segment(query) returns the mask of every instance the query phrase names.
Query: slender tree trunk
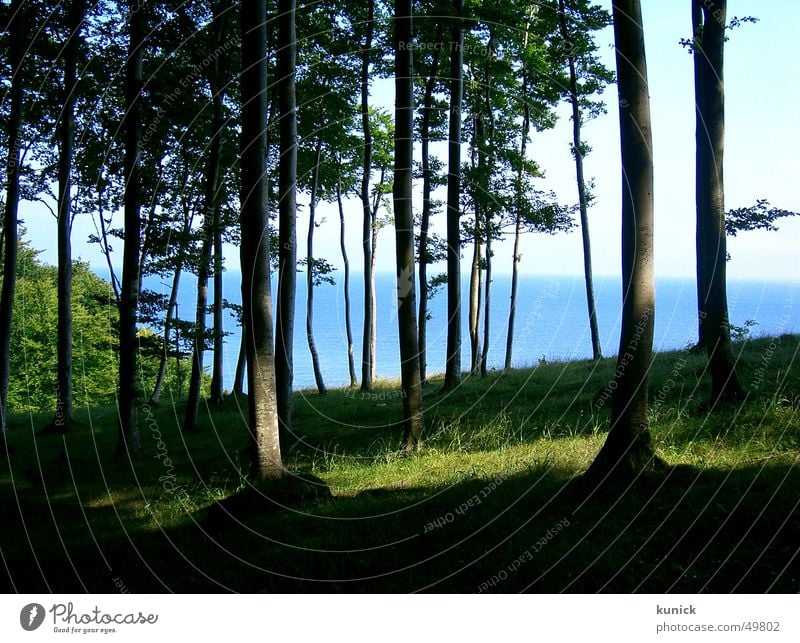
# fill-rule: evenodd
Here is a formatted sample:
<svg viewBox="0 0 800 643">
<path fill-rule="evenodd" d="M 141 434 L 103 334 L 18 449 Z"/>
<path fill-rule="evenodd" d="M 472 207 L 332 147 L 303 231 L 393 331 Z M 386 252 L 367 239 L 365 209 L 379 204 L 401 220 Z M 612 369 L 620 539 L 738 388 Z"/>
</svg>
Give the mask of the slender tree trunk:
<svg viewBox="0 0 800 643">
<path fill-rule="evenodd" d="M 100 232 L 101 250 L 106 260 L 106 263 L 109 270 L 109 278 L 115 298 L 115 302 L 118 307 L 121 305 L 121 285 L 115 271 L 111 258 L 111 249 L 108 240 L 108 231 L 106 227 L 106 222 L 104 218 L 103 193 L 103 189 L 98 189 L 97 200 L 98 217 L 100 228 Z"/>
<path fill-rule="evenodd" d="M 354 388 L 357 384 L 357 380 L 354 361 L 354 353 L 353 338 L 351 322 L 350 289 L 349 285 L 350 279 L 350 269 L 349 260 L 346 248 L 345 237 L 345 219 L 341 183 L 341 177 L 337 176 L 337 200 L 340 222 L 340 245 L 344 270 L 343 286 L 344 290 L 345 321 L 348 355 L 348 363 L 350 379 L 350 386 Z M 338 164 L 341 165 L 341 159 L 338 159 Z"/>
<path fill-rule="evenodd" d="M 492 208 L 487 206 L 484 210 L 485 243 L 486 247 L 485 259 L 484 310 L 484 337 L 480 360 L 480 371 L 481 377 L 486 377 L 490 342 L 491 299 L 492 267 L 492 253 L 491 244 L 494 233 Z M 491 98 L 492 83 L 491 68 L 491 58 L 494 46 L 494 36 L 491 26 L 489 32 L 489 37 L 486 49 L 487 57 L 486 61 L 485 88 L 486 116 L 489 124 L 486 151 L 482 154 L 478 154 L 481 159 L 481 164 L 487 166 L 487 185 L 486 194 L 490 194 L 489 182 L 494 174 L 494 136 L 495 130 L 494 113 Z"/>
<path fill-rule="evenodd" d="M 129 0 L 129 49 L 126 64 L 125 154 L 124 233 L 123 271 L 122 278 L 119 320 L 119 437 L 117 451 L 122 454 L 139 451 L 140 441 L 138 425 L 137 340 L 137 324 L 139 289 L 139 252 L 141 240 L 140 211 L 141 196 L 140 159 L 140 97 L 142 86 L 142 53 L 145 33 L 144 12 L 138 5 L 136 0 Z"/>
<path fill-rule="evenodd" d="M 213 104 L 213 111 L 211 123 L 211 136 L 205 182 L 203 232 L 201 251 L 198 266 L 196 312 L 191 374 L 183 430 L 189 432 L 197 430 L 197 422 L 201 392 L 204 359 L 208 294 L 208 282 L 213 243 L 215 212 L 217 208 L 217 193 L 219 182 L 223 119 L 222 108 L 223 94 L 213 79 L 210 85 Z M 217 75 L 218 61 L 211 73 Z M 219 16 L 215 16 L 215 21 L 219 21 Z"/>
<path fill-rule="evenodd" d="M 525 162 L 530 124 L 530 108 L 527 101 L 523 108 L 523 118 L 520 148 L 520 164 L 517 175 L 517 181 L 518 185 L 516 199 L 515 231 L 514 238 L 510 301 L 504 369 L 509 370 L 512 366 L 512 359 L 519 276 L 519 264 L 521 260 L 520 247 L 522 220 L 522 202 L 524 189 L 525 169 Z M 526 79 L 527 73 L 522 86 L 527 87 Z M 527 31 L 524 43 L 527 47 Z"/>
<path fill-rule="evenodd" d="M 319 176 L 319 168 L 321 160 L 322 146 L 321 140 L 318 140 L 315 158 L 315 163 L 312 173 L 312 182 L 309 209 L 309 224 L 307 236 L 306 277 L 307 294 L 306 309 L 306 329 L 307 341 L 312 360 L 312 365 L 316 384 L 319 394 L 327 394 L 320 366 L 319 357 L 314 338 L 313 327 L 313 301 L 315 281 L 314 276 L 314 261 L 313 246 L 314 232 L 316 225 L 315 219 Z"/>
<path fill-rule="evenodd" d="M 243 0 L 240 10 L 240 27 L 242 51 L 241 224 L 241 259 L 243 302 L 243 335 L 246 339 L 248 390 L 248 414 L 251 443 L 252 474 L 256 480 L 280 477 L 284 471 L 281 458 L 272 325 L 272 311 L 269 254 L 269 221 L 267 216 L 264 171 L 266 155 L 267 79 L 266 34 L 267 13 L 265 0 Z M 278 12 L 282 14 L 279 39 L 288 44 L 294 45 L 294 0 L 280 0 Z M 288 71 L 286 59 L 278 72 Z"/>
<path fill-rule="evenodd" d="M 643 26 L 639 0 L 613 0 L 613 11 L 620 111 L 620 136 L 622 167 L 622 249 L 623 307 L 620 343 L 614 381 L 610 432 L 601 450 L 588 471 L 588 475 L 601 478 L 610 475 L 626 477 L 634 476 L 643 471 L 660 468 L 664 463 L 655 455 L 649 430 L 647 386 L 652 357 L 652 345 L 655 314 L 653 256 L 653 178 L 652 139 Z"/>
<path fill-rule="evenodd" d="M 48 427 L 58 431 L 67 431 L 72 420 L 72 313 L 71 309 L 72 289 L 72 260 L 71 237 L 72 210 L 71 205 L 71 176 L 74 146 L 75 106 L 77 82 L 77 61 L 84 11 L 84 0 L 73 0 L 69 7 L 69 36 L 64 52 L 64 98 L 60 126 L 60 142 L 58 176 L 59 190 L 57 224 L 58 250 L 58 308 L 56 405 L 54 418 Z"/>
<path fill-rule="evenodd" d="M 410 45 L 412 41 L 412 0 L 396 0 L 395 7 L 394 39 L 396 76 L 395 81 L 396 106 L 395 111 L 395 166 L 393 190 L 397 267 L 398 324 L 401 359 L 401 377 L 403 393 L 404 427 L 403 441 L 406 449 L 413 449 L 421 443 L 423 428 L 423 413 L 421 383 L 417 342 L 417 327 L 414 276 L 414 242 L 412 192 L 413 152 L 413 117 L 414 113 L 412 52 Z"/>
<path fill-rule="evenodd" d="M 372 276 L 372 242 L 373 224 L 369 190 L 372 161 L 372 139 L 369 120 L 369 74 L 372 51 L 375 8 L 375 0 L 367 0 L 368 13 L 364 46 L 362 50 L 361 73 L 361 112 L 363 139 L 363 153 L 362 176 L 360 194 L 363 212 L 363 225 L 362 236 L 364 271 L 364 305 L 362 349 L 362 372 L 361 391 L 371 391 L 373 384 L 373 375 L 375 355 L 373 351 L 374 283 Z"/>
<path fill-rule="evenodd" d="M 486 243 L 485 271 L 484 294 L 484 305 L 483 344 L 480 359 L 480 371 L 481 377 L 486 377 L 487 373 L 488 355 L 488 351 L 490 343 L 490 287 L 492 279 L 492 263 L 491 234 L 487 234 Z M 486 225 L 490 225 L 489 220 Z"/>
<path fill-rule="evenodd" d="M 451 31 L 450 74 L 450 97 L 448 147 L 447 224 L 447 276 L 448 310 L 446 368 L 444 384 L 444 390 L 453 390 L 460 384 L 461 376 L 461 244 L 460 233 L 461 133 L 462 118 L 461 113 L 463 94 L 463 27 L 461 23 L 462 0 L 453 0 L 455 18 Z"/>
<path fill-rule="evenodd" d="M 169 350 L 169 339 L 173 324 L 173 311 L 176 305 L 182 269 L 182 265 L 179 261 L 174 273 L 170 291 L 170 295 L 166 313 L 163 338 L 163 348 L 159 360 L 159 366 L 153 390 L 148 403 L 151 406 L 158 406 L 160 401 L 160 396 L 167 369 Z"/>
<path fill-rule="evenodd" d="M 471 360 L 470 369 L 473 374 L 477 374 L 479 370 L 480 357 L 481 351 L 479 330 L 480 326 L 481 296 L 481 287 L 482 283 L 481 272 L 482 255 L 479 229 L 476 224 L 470 278 L 469 307 L 469 329 L 471 349 Z M 478 220 L 479 214 L 476 208 L 476 221 Z"/>
<path fill-rule="evenodd" d="M 724 86 L 723 81 L 726 10 L 727 0 L 720 0 L 712 7 L 702 5 L 703 20 L 701 36 L 695 47 L 699 44 L 699 66 L 702 72 L 700 85 L 701 93 L 696 101 L 700 106 L 700 116 L 705 128 L 703 135 L 698 136 L 700 169 L 698 173 L 698 236 L 702 251 L 698 256 L 698 266 L 702 265 L 703 281 L 702 305 L 699 311 L 701 334 L 700 338 L 708 353 L 712 387 L 711 401 L 712 407 L 718 402 L 743 398 L 744 394 L 736 374 L 728 317 L 726 265 L 727 261 L 723 173 L 724 141 Z"/>
<path fill-rule="evenodd" d="M 426 380 L 427 309 L 429 296 L 428 292 L 427 269 L 429 261 L 428 243 L 431 209 L 432 175 L 429 156 L 430 136 L 430 124 L 432 108 L 433 91 L 437 78 L 442 30 L 441 24 L 437 24 L 436 33 L 436 42 L 437 46 L 434 50 L 431 66 L 430 75 L 426 81 L 424 101 L 423 100 L 421 129 L 422 149 L 423 206 L 420 228 L 418 257 L 419 269 L 419 285 L 418 342 L 421 380 L 424 384 Z"/>
<path fill-rule="evenodd" d="M 235 395 L 240 396 L 244 395 L 244 378 L 246 367 L 246 336 L 244 332 L 244 326 L 242 326 L 242 338 L 240 342 L 240 346 L 234 378 L 233 387 L 233 391 Z"/>
<path fill-rule="evenodd" d="M 222 242 L 221 208 L 219 202 L 215 205 L 213 226 L 214 242 L 214 284 L 213 317 L 214 356 L 210 392 L 210 402 L 215 405 L 223 404 L 224 362 L 223 294 L 223 265 Z"/>
<path fill-rule="evenodd" d="M 293 349 L 297 259 L 296 236 L 296 196 L 297 130 L 295 76 L 296 58 L 295 21 L 295 0 L 278 0 L 278 41 L 277 56 L 279 107 L 280 154 L 279 169 L 279 265 L 276 335 L 276 352 L 275 361 L 279 420 L 282 440 L 289 438 L 292 431 Z"/>
<path fill-rule="evenodd" d="M 578 190 L 584 265 L 585 284 L 591 336 L 593 359 L 597 360 L 602 358 L 595 302 L 588 217 L 588 201 L 586 192 L 583 161 L 584 151 L 581 135 L 582 120 L 578 92 L 575 59 L 573 53 L 568 53 L 569 81 L 570 100 L 572 109 L 573 133 L 573 151 L 576 168 L 576 177 Z M 559 0 L 559 19 L 561 34 L 565 42 L 571 41 L 566 19 L 566 0 Z"/>
</svg>

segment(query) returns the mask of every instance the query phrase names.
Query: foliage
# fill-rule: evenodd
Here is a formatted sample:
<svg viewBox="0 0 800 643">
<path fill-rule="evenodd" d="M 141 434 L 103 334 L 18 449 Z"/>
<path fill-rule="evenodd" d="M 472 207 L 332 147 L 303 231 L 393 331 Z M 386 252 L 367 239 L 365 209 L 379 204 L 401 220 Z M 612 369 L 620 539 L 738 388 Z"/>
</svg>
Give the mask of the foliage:
<svg viewBox="0 0 800 643">
<path fill-rule="evenodd" d="M 789 211 L 778 208 L 771 207 L 767 199 L 758 199 L 755 205 L 729 210 L 725 216 L 725 223 L 726 233 L 730 236 L 736 236 L 738 232 L 760 229 L 770 231 L 777 231 L 778 229 L 775 223 L 778 219 L 797 216 L 797 212 Z"/>
</svg>

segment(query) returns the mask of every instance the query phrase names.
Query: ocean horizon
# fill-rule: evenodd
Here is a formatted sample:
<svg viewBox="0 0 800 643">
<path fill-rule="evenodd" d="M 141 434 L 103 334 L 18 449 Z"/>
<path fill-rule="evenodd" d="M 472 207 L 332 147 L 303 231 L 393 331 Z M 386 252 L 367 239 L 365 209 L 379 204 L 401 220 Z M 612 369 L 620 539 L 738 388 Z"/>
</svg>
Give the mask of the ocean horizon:
<svg viewBox="0 0 800 643">
<path fill-rule="evenodd" d="M 592 352 L 584 282 L 582 275 L 548 276 L 520 275 L 512 367 L 533 366 L 541 361 L 564 361 L 591 358 Z M 751 320 L 756 324 L 749 329 L 752 337 L 800 332 L 800 289 L 797 282 L 728 280 L 729 315 L 732 327 L 743 327 Z M 314 334 L 324 381 L 329 388 L 349 385 L 342 271 L 335 272 L 335 285 L 324 284 L 315 288 Z M 654 350 L 663 351 L 686 348 L 697 340 L 696 286 L 693 278 L 660 277 L 656 279 Z M 381 379 L 400 378 L 400 368 L 394 273 L 376 273 L 377 318 L 376 339 L 376 374 Z M 594 282 L 599 332 L 603 356 L 615 355 L 618 349 L 622 294 L 621 276 L 596 276 Z M 490 369 L 501 369 L 504 363 L 510 298 L 511 275 L 493 275 L 491 291 L 490 339 L 487 363 Z M 298 273 L 294 346 L 294 388 L 300 390 L 316 387 L 305 331 L 306 282 L 303 273 Z M 446 287 L 429 302 L 427 376 L 444 372 L 446 348 Z M 351 318 L 356 372 L 360 379 L 361 341 L 363 318 L 363 278 L 359 272 L 350 277 Z M 241 338 L 240 327 L 228 311 L 224 316 L 225 343 L 224 348 L 224 388 L 231 390 Z M 196 277 L 187 274 L 182 279 L 178 305 L 180 319 L 195 319 Z M 468 323 L 468 276 L 464 276 L 462 292 L 462 368 L 468 369 L 470 362 Z M 237 270 L 223 273 L 223 297 L 233 303 L 241 304 L 241 277 Z M 168 294 L 169 279 L 152 276 L 144 278 L 144 288 Z M 206 369 L 211 366 L 211 351 L 206 352 Z M 214 289 L 209 283 L 209 304 Z"/>
</svg>

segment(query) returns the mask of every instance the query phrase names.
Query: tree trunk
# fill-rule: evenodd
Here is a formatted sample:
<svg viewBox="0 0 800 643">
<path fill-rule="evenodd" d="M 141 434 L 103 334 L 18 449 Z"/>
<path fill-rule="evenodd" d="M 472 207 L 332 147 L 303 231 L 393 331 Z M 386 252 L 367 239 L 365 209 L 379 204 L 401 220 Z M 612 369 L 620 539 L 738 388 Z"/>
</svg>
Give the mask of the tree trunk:
<svg viewBox="0 0 800 643">
<path fill-rule="evenodd" d="M 73 0 L 69 7 L 69 36 L 64 51 L 64 98 L 60 126 L 60 146 L 58 164 L 58 179 L 59 187 L 57 225 L 58 249 L 58 304 L 56 404 L 54 418 L 48 427 L 58 431 L 67 431 L 72 420 L 72 313 L 71 309 L 72 289 L 72 264 L 71 231 L 72 216 L 71 201 L 71 176 L 74 147 L 75 106 L 77 83 L 77 61 L 84 10 L 84 0 Z"/>
<path fill-rule="evenodd" d="M 463 28 L 461 22 L 462 0 L 453 0 L 455 17 L 451 31 L 449 131 L 448 136 L 447 229 L 447 306 L 448 312 L 446 362 L 444 390 L 453 390 L 461 383 L 461 270 L 460 207 L 461 159 L 461 128 L 462 122 L 461 111 L 463 96 Z"/>
<path fill-rule="evenodd" d="M 307 236 L 306 279 L 307 292 L 306 313 L 306 333 L 316 385 L 319 393 L 323 395 L 327 393 L 320 366 L 319 357 L 314 338 L 313 327 L 313 298 L 315 282 L 314 277 L 314 263 L 313 244 L 314 232 L 316 225 L 315 219 L 320 165 L 321 160 L 322 146 L 321 140 L 318 140 L 315 158 L 315 164 L 312 170 L 312 180 L 309 210 L 309 224 Z"/>
<path fill-rule="evenodd" d="M 13 74 L 9 93 L 8 144 L 6 174 L 7 185 L 3 227 L 4 237 L 3 262 L 3 281 L 0 296 L 0 455 L 4 455 L 6 451 L 5 435 L 8 429 L 7 400 L 10 360 L 10 340 L 16 279 L 16 272 L 18 237 L 18 220 L 20 161 L 20 133 L 22 113 L 23 80 L 22 71 L 25 45 L 23 36 L 26 18 L 23 14 L 23 1 L 13 0 L 8 13 L 12 17 L 9 26 L 9 62 Z"/>
<path fill-rule="evenodd" d="M 703 21 L 700 40 L 695 42 L 695 58 L 699 57 L 698 67 L 701 72 L 700 93 L 695 102 L 701 107 L 699 117 L 705 129 L 697 136 L 699 169 L 697 173 L 698 215 L 698 246 L 702 249 L 698 256 L 698 265 L 703 281 L 699 284 L 702 291 L 702 301 L 698 314 L 700 321 L 700 340 L 707 350 L 712 383 L 711 406 L 724 401 L 741 399 L 745 396 L 736 374 L 728 317 L 726 266 L 727 260 L 723 173 L 724 139 L 724 87 L 723 80 L 726 10 L 727 0 L 721 0 L 711 7 L 702 5 Z"/>
<path fill-rule="evenodd" d="M 704 186 L 703 175 L 705 150 L 707 149 L 705 125 L 703 119 L 702 99 L 703 95 L 703 79 L 705 67 L 702 60 L 702 45 L 703 15 L 701 3 L 696 0 L 691 0 L 693 44 L 693 64 L 694 78 L 696 130 L 695 135 L 695 182 L 696 228 L 695 242 L 696 248 L 696 278 L 698 321 L 698 341 L 692 351 L 698 352 L 706 348 L 703 319 L 705 312 L 705 293 L 707 289 L 707 280 L 704 268 L 704 253 L 705 243 L 703 239 L 704 217 L 700 215 L 703 209 L 704 198 L 702 192 Z"/>
<path fill-rule="evenodd" d="M 586 296 L 590 325 L 593 359 L 597 360 L 602 358 L 595 302 L 588 216 L 588 202 L 585 184 L 583 161 L 583 145 L 581 135 L 582 120 L 577 85 L 577 75 L 575 63 L 575 58 L 570 48 L 568 55 L 570 101 L 572 109 L 573 133 L 573 151 L 576 168 L 576 177 L 578 190 L 582 240 Z M 559 0 L 559 19 L 562 38 L 566 42 L 570 42 L 570 35 L 567 25 L 565 0 Z"/>
<path fill-rule="evenodd" d="M 632 477 L 643 471 L 661 468 L 664 463 L 655 454 L 648 426 L 648 375 L 652 359 L 652 345 L 655 314 L 653 256 L 653 182 L 652 139 L 643 26 L 639 0 L 614 0 L 613 10 L 620 113 L 620 137 L 622 168 L 622 250 L 623 306 L 620 344 L 614 380 L 610 431 L 606 441 L 587 473 L 591 477 L 619 476 Z"/>
<path fill-rule="evenodd" d="M 374 357 L 372 340 L 373 334 L 374 305 L 372 271 L 372 230 L 373 226 L 369 190 L 372 160 L 372 139 L 369 120 L 369 72 L 371 59 L 375 9 L 375 0 L 367 0 L 368 13 L 364 45 L 362 50 L 361 73 L 361 112 L 363 139 L 363 158 L 360 197 L 362 202 L 363 218 L 362 240 L 364 271 L 364 304 L 362 350 L 362 374 L 361 391 L 371 391 L 373 384 Z"/>
<path fill-rule="evenodd" d="M 516 209 L 515 224 L 510 301 L 504 369 L 510 369 L 512 365 L 513 341 L 514 336 L 519 274 L 521 229 L 522 221 L 522 204 L 525 161 L 530 124 L 530 107 L 526 101 L 523 108 L 523 118 L 520 148 L 520 164 L 517 177 L 518 186 L 516 198 Z M 527 74 L 524 72 L 523 93 L 527 85 Z M 527 47 L 527 31 L 524 43 Z"/>
<path fill-rule="evenodd" d="M 484 300 L 483 344 L 480 356 L 480 373 L 481 377 L 486 377 L 487 373 L 488 355 L 488 351 L 490 343 L 490 287 L 492 279 L 492 261 L 491 238 L 491 233 L 487 233 L 485 265 Z M 487 219 L 487 227 L 491 224 Z"/>
<path fill-rule="evenodd" d="M 278 76 L 280 149 L 279 172 L 279 264 L 275 359 L 278 409 L 282 441 L 289 438 L 292 430 L 293 348 L 297 260 L 296 235 L 296 197 L 297 129 L 295 78 L 296 54 L 295 27 L 295 0 L 278 0 L 278 27 L 277 72 Z"/>
<path fill-rule="evenodd" d="M 208 295 L 208 282 L 213 244 L 215 221 L 218 217 L 215 213 L 218 207 L 217 194 L 219 182 L 223 120 L 222 105 L 224 96 L 216 81 L 220 61 L 216 60 L 211 71 L 210 88 L 212 99 L 211 139 L 209 145 L 209 157 L 206 171 L 203 218 L 203 236 L 197 278 L 196 313 L 191 372 L 183 432 L 197 431 L 197 421 L 201 392 L 205 346 L 205 336 Z M 221 17 L 215 14 L 214 19 L 217 23 Z"/>
<path fill-rule="evenodd" d="M 233 387 L 233 391 L 235 395 L 240 396 L 244 395 L 244 379 L 246 364 L 246 336 L 244 332 L 244 325 L 242 322 L 242 338 L 240 342 L 240 346 L 234 378 Z"/>
<path fill-rule="evenodd" d="M 267 79 L 266 34 L 267 13 L 265 0 L 245 0 L 240 7 L 240 30 L 242 42 L 242 62 L 241 213 L 241 259 L 243 302 L 243 335 L 246 339 L 248 390 L 248 415 L 251 440 L 251 460 L 253 477 L 257 480 L 280 477 L 284 471 L 281 459 L 272 324 L 272 311 L 269 254 L 269 221 L 267 216 L 264 171 L 266 155 Z M 279 0 L 280 40 L 294 44 L 294 0 Z"/>
<path fill-rule="evenodd" d="M 493 234 L 493 219 L 491 207 L 485 207 L 484 212 L 485 220 L 484 229 L 486 248 L 485 260 L 484 309 L 484 335 L 480 361 L 480 377 L 486 377 L 490 342 L 491 297 L 492 267 L 492 252 L 491 245 Z M 486 195 L 490 194 L 490 187 L 489 183 L 494 173 L 494 137 L 495 129 L 494 114 L 491 99 L 491 57 L 493 53 L 494 37 L 492 29 L 490 26 L 486 54 L 485 93 L 486 113 L 489 124 L 486 150 L 483 154 L 479 154 L 481 164 L 488 166 L 486 173 L 487 178 Z"/>
<path fill-rule="evenodd" d="M 481 295 L 481 287 L 482 283 L 481 272 L 482 253 L 478 228 L 476 224 L 470 278 L 469 307 L 469 329 L 471 349 L 471 360 L 470 369 L 472 374 L 477 374 L 479 369 L 480 355 L 481 351 L 479 331 L 480 325 Z M 476 222 L 479 216 L 476 208 Z"/>
<path fill-rule="evenodd" d="M 429 296 L 428 292 L 427 271 L 427 266 L 429 262 L 428 243 L 431 211 L 431 204 L 432 180 L 429 155 L 430 137 L 430 126 L 433 92 L 437 77 L 442 29 L 441 24 L 437 24 L 436 33 L 436 47 L 434 51 L 431 66 L 430 75 L 426 82 L 421 124 L 423 195 L 423 207 L 420 228 L 418 257 L 419 269 L 419 285 L 418 342 L 421 380 L 424 384 L 426 380 L 426 337 L 428 313 L 427 309 Z"/>
<path fill-rule="evenodd" d="M 412 192 L 413 154 L 413 118 L 414 112 L 412 51 L 409 45 L 412 41 L 412 0 L 396 0 L 394 30 L 395 60 L 395 93 L 396 97 L 394 142 L 395 148 L 395 166 L 393 192 L 397 266 L 397 291 L 398 321 L 401 363 L 401 378 L 403 393 L 404 428 L 403 443 L 407 450 L 413 449 L 421 443 L 423 428 L 423 410 L 417 339 L 417 327 L 414 276 L 414 242 Z"/>
<path fill-rule="evenodd" d="M 166 313 L 163 338 L 163 350 L 159 359 L 159 366 L 153 390 L 148 403 L 151 406 L 159 406 L 161 390 L 166 373 L 169 351 L 169 343 L 170 331 L 173 325 L 173 311 L 176 306 L 182 268 L 181 262 L 176 267 L 171 286 L 170 295 Z"/>
<path fill-rule="evenodd" d="M 214 239 L 214 281 L 213 322 L 214 354 L 210 394 L 210 402 L 215 405 L 223 404 L 224 380 L 224 352 L 223 305 L 223 262 L 222 239 L 221 210 L 219 202 L 217 203 L 214 210 L 214 220 L 212 224 Z"/>
<path fill-rule="evenodd" d="M 126 109 L 124 118 L 125 130 L 125 145 L 124 242 L 123 265 L 119 319 L 119 437 L 117 451 L 121 454 L 137 452 L 140 446 L 138 423 L 137 344 L 137 322 L 139 291 L 139 252 L 141 241 L 140 217 L 141 181 L 139 169 L 140 161 L 140 97 L 142 86 L 142 53 L 145 33 L 144 12 L 135 0 L 129 0 L 129 49 L 126 64 L 126 78 L 125 89 Z"/>
<path fill-rule="evenodd" d="M 337 200 L 340 222 L 340 245 L 344 269 L 344 276 L 343 280 L 345 312 L 345 320 L 348 355 L 348 363 L 350 379 L 350 386 L 354 388 L 357 384 L 357 380 L 354 361 L 354 351 L 351 321 L 350 296 L 349 284 L 350 278 L 350 271 L 349 260 L 346 248 L 345 239 L 345 220 L 341 184 L 341 176 L 337 177 Z M 341 165 L 341 159 L 338 159 L 338 165 Z"/>
</svg>

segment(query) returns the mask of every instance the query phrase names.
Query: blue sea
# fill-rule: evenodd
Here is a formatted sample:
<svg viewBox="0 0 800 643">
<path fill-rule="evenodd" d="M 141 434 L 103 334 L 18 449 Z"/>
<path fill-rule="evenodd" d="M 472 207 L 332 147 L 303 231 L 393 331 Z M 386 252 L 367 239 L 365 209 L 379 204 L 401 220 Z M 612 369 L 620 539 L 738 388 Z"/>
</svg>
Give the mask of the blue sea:
<svg viewBox="0 0 800 643">
<path fill-rule="evenodd" d="M 591 344 L 583 276 L 526 276 L 520 278 L 512 365 L 519 367 L 534 365 L 541 360 L 570 360 L 591 357 Z M 749 333 L 753 336 L 800 332 L 800 282 L 731 281 L 727 284 L 731 325 L 743 327 L 748 319 L 756 322 Z M 314 330 L 324 380 L 328 387 L 347 385 L 349 381 L 342 273 L 336 273 L 335 284 L 315 287 Z M 693 279 L 659 278 L 656 283 L 656 318 L 654 348 L 660 350 L 683 348 L 697 340 L 696 289 Z M 376 369 L 380 378 L 396 378 L 400 376 L 395 279 L 394 273 L 376 274 L 377 314 L 377 346 Z M 621 278 L 595 277 L 595 294 L 602 349 L 605 356 L 615 355 L 618 348 L 621 305 Z M 511 276 L 495 275 L 492 282 L 488 367 L 502 368 L 505 356 Z M 305 329 L 305 279 L 298 273 L 294 350 L 294 388 L 311 388 L 315 386 Z M 446 346 L 446 291 L 443 287 L 429 304 L 427 365 L 429 375 L 444 371 Z M 356 371 L 360 378 L 361 337 L 363 318 L 363 287 L 361 275 L 351 276 L 351 313 Z M 225 314 L 225 330 L 230 333 L 225 340 L 225 388 L 231 389 L 241 335 L 233 315 Z M 182 319 L 194 319 L 195 281 L 188 275 L 182 280 L 178 311 Z M 233 303 L 241 303 L 240 274 L 228 270 L 224 275 L 223 296 Z M 468 291 L 465 279 L 463 291 L 462 367 L 468 368 L 470 359 L 467 320 Z M 144 284 L 146 288 L 167 293 L 167 286 L 158 277 L 147 277 Z"/>
</svg>

